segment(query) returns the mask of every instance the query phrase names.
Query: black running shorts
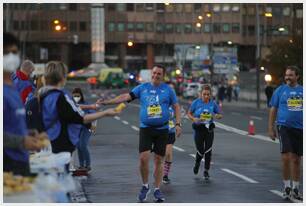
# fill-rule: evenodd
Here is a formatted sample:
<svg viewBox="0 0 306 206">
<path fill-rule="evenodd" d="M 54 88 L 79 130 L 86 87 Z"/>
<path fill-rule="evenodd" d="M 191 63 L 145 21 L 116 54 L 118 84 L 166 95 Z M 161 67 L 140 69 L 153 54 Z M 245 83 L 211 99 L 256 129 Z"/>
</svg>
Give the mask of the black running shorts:
<svg viewBox="0 0 306 206">
<path fill-rule="evenodd" d="M 139 137 L 139 153 L 146 151 L 150 151 L 161 156 L 165 156 L 166 147 L 168 139 L 168 129 L 157 129 L 148 127 L 146 128 L 140 128 Z"/>
<path fill-rule="evenodd" d="M 172 144 L 173 145 L 174 144 L 176 139 L 175 138 L 175 133 L 169 133 L 168 138 L 167 144 Z"/>
<path fill-rule="evenodd" d="M 288 152 L 296 154 L 299 156 L 303 156 L 303 131 L 302 129 L 292 128 L 280 125 L 277 126 L 278 130 L 278 135 L 280 143 L 280 149 L 281 153 L 288 153 Z"/>
</svg>

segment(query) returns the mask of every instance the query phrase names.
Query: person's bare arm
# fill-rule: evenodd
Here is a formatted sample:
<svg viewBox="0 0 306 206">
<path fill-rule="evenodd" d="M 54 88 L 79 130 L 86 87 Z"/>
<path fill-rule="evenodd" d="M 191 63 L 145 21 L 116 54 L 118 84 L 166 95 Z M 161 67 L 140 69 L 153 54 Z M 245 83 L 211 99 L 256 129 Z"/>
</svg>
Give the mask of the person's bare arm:
<svg viewBox="0 0 306 206">
<path fill-rule="evenodd" d="M 176 124 L 175 129 L 176 127 L 176 136 L 178 137 L 180 136 L 182 131 L 181 124 L 181 118 L 180 105 L 177 103 L 173 105 L 173 108 L 175 112 Z"/>
<path fill-rule="evenodd" d="M 83 117 L 83 122 L 84 124 L 93 122 L 94 121 L 103 117 L 108 116 L 114 116 L 120 113 L 120 112 L 117 111 L 113 108 L 108 108 L 110 109 L 106 109 L 106 110 L 93 113 L 87 114 Z"/>
<path fill-rule="evenodd" d="M 269 135 L 272 140 L 275 140 L 276 136 L 276 132 L 274 127 L 274 123 L 276 118 L 277 112 L 277 108 L 275 107 L 271 107 L 269 114 L 269 118 L 268 129 Z"/>
<path fill-rule="evenodd" d="M 192 112 L 190 111 L 188 111 L 187 114 L 188 118 L 193 122 L 197 122 L 198 120 L 199 119 L 194 117 Z"/>
<path fill-rule="evenodd" d="M 128 93 L 124 93 L 126 94 L 122 94 L 112 99 L 107 100 L 103 100 L 101 99 L 97 101 L 98 104 L 107 105 L 118 104 L 124 102 L 131 101 L 132 99 L 131 95 Z"/>
</svg>

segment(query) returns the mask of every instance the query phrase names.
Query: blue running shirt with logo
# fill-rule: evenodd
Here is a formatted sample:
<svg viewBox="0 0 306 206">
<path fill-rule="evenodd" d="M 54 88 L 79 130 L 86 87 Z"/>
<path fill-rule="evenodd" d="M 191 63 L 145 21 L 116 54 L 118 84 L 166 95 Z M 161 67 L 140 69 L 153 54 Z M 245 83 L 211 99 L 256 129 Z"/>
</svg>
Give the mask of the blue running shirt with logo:
<svg viewBox="0 0 306 206">
<path fill-rule="evenodd" d="M 143 128 L 150 127 L 154 127 L 158 129 L 168 129 L 168 123 L 170 116 L 169 107 L 177 103 L 177 99 L 174 91 L 166 83 L 162 83 L 158 86 L 153 86 L 149 81 L 148 83 L 144 83 L 136 87 L 131 91 L 135 96 L 135 97 L 140 99 L 140 127 Z"/>
<path fill-rule="evenodd" d="M 213 115 L 216 114 L 220 113 L 219 110 L 219 108 L 215 101 L 211 100 L 207 103 L 205 103 L 201 98 L 197 98 L 199 99 L 194 100 L 191 105 L 189 110 L 193 115 L 195 118 L 199 118 L 200 120 L 201 121 L 197 123 L 204 124 L 208 124 L 213 123 Z"/>
<path fill-rule="evenodd" d="M 277 88 L 273 94 L 273 95 L 270 102 L 270 107 L 274 107 L 278 109 L 277 114 L 277 125 L 281 125 L 293 128 L 303 129 L 303 88 L 300 84 L 295 87 L 291 87 L 285 84 Z"/>
</svg>

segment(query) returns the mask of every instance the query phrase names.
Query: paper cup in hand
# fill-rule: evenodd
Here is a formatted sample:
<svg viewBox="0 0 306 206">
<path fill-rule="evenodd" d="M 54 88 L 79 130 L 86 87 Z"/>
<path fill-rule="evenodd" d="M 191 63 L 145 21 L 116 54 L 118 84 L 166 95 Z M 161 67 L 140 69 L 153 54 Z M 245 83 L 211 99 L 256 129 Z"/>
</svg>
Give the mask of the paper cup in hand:
<svg viewBox="0 0 306 206">
<path fill-rule="evenodd" d="M 123 103 L 120 103 L 115 109 L 116 112 L 120 112 L 127 106 Z"/>
</svg>

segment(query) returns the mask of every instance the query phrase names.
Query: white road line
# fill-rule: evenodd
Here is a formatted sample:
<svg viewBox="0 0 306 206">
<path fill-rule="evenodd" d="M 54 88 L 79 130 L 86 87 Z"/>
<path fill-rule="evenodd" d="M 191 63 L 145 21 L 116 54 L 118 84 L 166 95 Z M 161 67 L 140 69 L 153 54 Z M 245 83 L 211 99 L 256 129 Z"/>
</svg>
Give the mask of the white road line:
<svg viewBox="0 0 306 206">
<path fill-rule="evenodd" d="M 283 195 L 281 191 L 275 190 L 271 190 L 269 191 L 283 198 Z M 291 201 L 295 203 L 302 203 L 302 201 L 291 198 L 290 199 Z"/>
<path fill-rule="evenodd" d="M 129 124 L 130 123 L 124 120 L 122 120 L 122 123 L 126 125 L 127 125 Z"/>
<path fill-rule="evenodd" d="M 241 113 L 233 112 L 231 112 L 231 114 L 236 115 L 241 115 Z"/>
<path fill-rule="evenodd" d="M 131 128 L 137 131 L 139 131 L 139 128 L 133 125 L 132 124 Z"/>
<path fill-rule="evenodd" d="M 263 120 L 263 118 L 261 117 L 254 116 L 250 116 L 251 119 Z"/>
<path fill-rule="evenodd" d="M 229 173 L 242 179 L 250 183 L 258 183 L 258 182 L 254 180 L 243 175 L 228 169 L 224 168 L 220 169 L 223 170 L 225 172 Z"/>
<path fill-rule="evenodd" d="M 185 150 L 179 147 L 175 146 L 173 146 L 173 149 L 177 150 L 181 152 L 184 152 Z"/>
<path fill-rule="evenodd" d="M 262 135 L 248 135 L 248 132 L 243 130 L 238 129 L 224 124 L 217 122 L 215 122 L 216 127 L 235 133 L 246 136 L 253 138 L 262 140 L 274 143 L 279 143 L 279 140 L 277 139 L 274 141 L 269 138 L 269 137 Z"/>
<path fill-rule="evenodd" d="M 114 119 L 119 120 L 120 120 L 120 117 L 119 116 L 115 116 Z"/>
</svg>

